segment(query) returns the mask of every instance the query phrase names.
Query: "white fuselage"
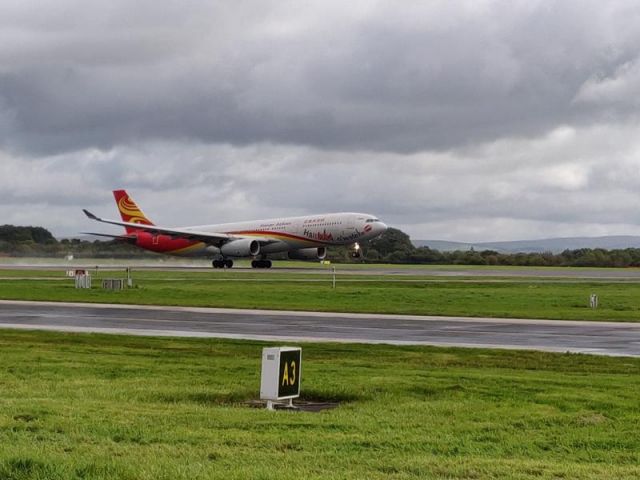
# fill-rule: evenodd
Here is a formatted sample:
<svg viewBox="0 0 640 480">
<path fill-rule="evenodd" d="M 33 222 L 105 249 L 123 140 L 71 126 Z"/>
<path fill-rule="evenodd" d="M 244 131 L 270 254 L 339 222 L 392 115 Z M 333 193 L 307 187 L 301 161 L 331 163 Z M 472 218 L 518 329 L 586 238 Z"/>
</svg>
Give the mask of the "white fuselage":
<svg viewBox="0 0 640 480">
<path fill-rule="evenodd" d="M 341 245 L 349 245 L 374 238 L 386 230 L 387 226 L 375 217 L 369 214 L 353 213 L 331 213 L 318 215 L 269 219 L 244 222 L 188 227 L 183 229 L 205 232 L 214 232 L 239 235 L 246 237 L 266 238 L 273 241 L 261 249 L 261 253 L 276 253 L 305 248 L 322 247 Z"/>
</svg>

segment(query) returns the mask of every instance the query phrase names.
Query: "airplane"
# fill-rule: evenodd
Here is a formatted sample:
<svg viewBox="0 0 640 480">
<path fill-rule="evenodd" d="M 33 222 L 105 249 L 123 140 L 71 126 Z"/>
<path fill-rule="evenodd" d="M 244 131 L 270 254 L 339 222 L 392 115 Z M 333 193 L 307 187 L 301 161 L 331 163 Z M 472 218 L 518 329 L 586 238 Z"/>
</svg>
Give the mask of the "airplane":
<svg viewBox="0 0 640 480">
<path fill-rule="evenodd" d="M 124 226 L 126 235 L 112 235 L 101 233 L 86 233 L 128 242 L 146 250 L 177 256 L 203 256 L 212 258 L 213 268 L 233 268 L 233 258 L 252 258 L 251 268 L 272 268 L 271 255 L 286 253 L 290 259 L 303 260 L 324 260 L 329 246 L 349 245 L 352 257 L 361 257 L 359 242 L 375 238 L 387 230 L 387 226 L 373 215 L 358 213 L 333 213 L 305 216 L 280 218 L 233 223 L 175 228 L 158 226 L 151 222 L 125 190 L 114 190 L 113 194 L 123 221 L 100 218 L 87 210 L 82 210 L 89 219 L 108 224 Z"/>
</svg>

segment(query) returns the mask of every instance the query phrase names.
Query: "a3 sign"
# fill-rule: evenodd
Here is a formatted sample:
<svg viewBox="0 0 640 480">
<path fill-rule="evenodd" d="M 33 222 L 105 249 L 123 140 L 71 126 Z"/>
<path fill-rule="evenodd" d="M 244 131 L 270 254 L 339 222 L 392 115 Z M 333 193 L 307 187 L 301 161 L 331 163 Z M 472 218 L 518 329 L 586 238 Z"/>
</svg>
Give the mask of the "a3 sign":
<svg viewBox="0 0 640 480">
<path fill-rule="evenodd" d="M 261 399 L 275 401 L 294 398 L 300 396 L 300 388 L 302 368 L 301 361 L 301 348 L 297 347 L 274 347 L 272 348 L 264 348 L 262 355 L 262 364 L 261 387 L 260 395 Z"/>
</svg>

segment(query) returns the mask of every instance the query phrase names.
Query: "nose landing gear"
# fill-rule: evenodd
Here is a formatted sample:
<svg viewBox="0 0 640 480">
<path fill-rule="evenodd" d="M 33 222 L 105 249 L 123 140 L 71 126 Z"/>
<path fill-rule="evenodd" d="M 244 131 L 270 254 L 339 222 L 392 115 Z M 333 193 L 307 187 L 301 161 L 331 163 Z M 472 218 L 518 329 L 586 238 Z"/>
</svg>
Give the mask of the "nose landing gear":
<svg viewBox="0 0 640 480">
<path fill-rule="evenodd" d="M 217 260 L 213 260 L 212 263 L 213 268 L 229 268 L 229 269 L 233 267 L 233 260 L 229 259 L 219 259 Z"/>
</svg>

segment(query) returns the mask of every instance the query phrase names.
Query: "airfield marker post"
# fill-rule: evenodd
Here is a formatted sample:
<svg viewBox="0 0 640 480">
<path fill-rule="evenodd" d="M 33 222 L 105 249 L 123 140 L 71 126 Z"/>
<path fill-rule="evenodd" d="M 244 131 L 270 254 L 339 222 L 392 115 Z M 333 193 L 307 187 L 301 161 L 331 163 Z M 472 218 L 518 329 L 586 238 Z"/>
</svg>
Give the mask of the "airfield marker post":
<svg viewBox="0 0 640 480">
<path fill-rule="evenodd" d="M 77 269 L 74 273 L 75 281 L 75 289 L 91 289 L 91 276 L 88 270 Z"/>
<path fill-rule="evenodd" d="M 336 287 L 336 266 L 332 267 L 332 288 L 335 289 Z"/>
</svg>

